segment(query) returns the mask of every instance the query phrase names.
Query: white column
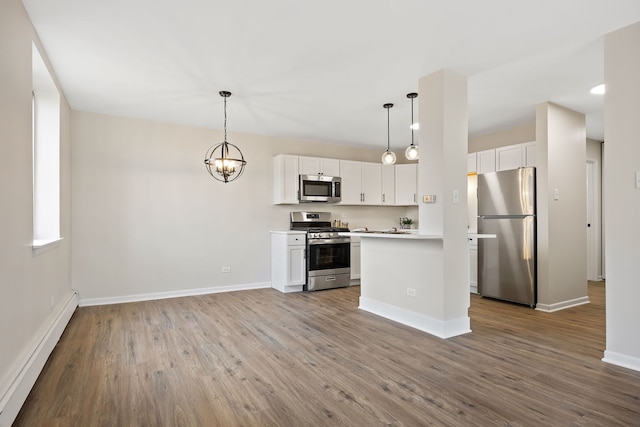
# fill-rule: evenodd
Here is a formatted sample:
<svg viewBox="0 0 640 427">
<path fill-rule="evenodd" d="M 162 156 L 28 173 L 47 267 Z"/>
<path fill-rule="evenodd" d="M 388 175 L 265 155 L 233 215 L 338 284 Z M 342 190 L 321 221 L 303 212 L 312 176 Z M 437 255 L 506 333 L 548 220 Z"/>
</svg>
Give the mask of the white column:
<svg viewBox="0 0 640 427">
<path fill-rule="evenodd" d="M 605 36 L 605 82 L 606 86 L 605 105 L 604 184 L 604 225 L 606 233 L 605 251 L 606 263 L 606 347 L 603 360 L 608 362 L 640 371 L 640 341 L 637 336 L 640 323 L 640 311 L 637 306 L 640 299 L 640 225 L 640 185 L 637 181 L 640 170 L 640 122 L 638 115 L 640 108 L 640 22 Z"/>
<path fill-rule="evenodd" d="M 585 118 L 584 114 L 548 102 L 537 105 L 536 111 L 537 212 L 538 292 L 537 310 L 554 311 L 589 302 L 587 286 L 586 197 L 586 141 Z"/>
<path fill-rule="evenodd" d="M 419 234 L 443 235 L 443 255 L 442 276 L 444 281 L 441 304 L 444 308 L 442 320 L 446 322 L 468 317 L 468 309 L 470 301 L 469 288 L 468 224 L 466 192 L 467 186 L 468 117 L 467 94 L 467 78 L 450 70 L 440 70 L 419 80 L 419 116 L 420 128 L 419 133 L 420 149 L 418 193 L 419 207 Z M 423 203 L 424 195 L 435 195 L 435 203 Z"/>
</svg>

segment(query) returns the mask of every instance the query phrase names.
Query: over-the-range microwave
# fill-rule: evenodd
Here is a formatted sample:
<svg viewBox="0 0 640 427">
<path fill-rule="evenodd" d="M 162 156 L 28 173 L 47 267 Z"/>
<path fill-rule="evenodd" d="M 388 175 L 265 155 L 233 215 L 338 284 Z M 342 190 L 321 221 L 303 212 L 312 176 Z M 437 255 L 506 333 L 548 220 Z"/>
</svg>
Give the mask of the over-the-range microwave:
<svg viewBox="0 0 640 427">
<path fill-rule="evenodd" d="M 300 175 L 299 180 L 299 187 L 298 198 L 300 202 L 315 202 L 336 203 L 341 201 L 341 178 L 339 177 L 320 175 Z"/>
</svg>

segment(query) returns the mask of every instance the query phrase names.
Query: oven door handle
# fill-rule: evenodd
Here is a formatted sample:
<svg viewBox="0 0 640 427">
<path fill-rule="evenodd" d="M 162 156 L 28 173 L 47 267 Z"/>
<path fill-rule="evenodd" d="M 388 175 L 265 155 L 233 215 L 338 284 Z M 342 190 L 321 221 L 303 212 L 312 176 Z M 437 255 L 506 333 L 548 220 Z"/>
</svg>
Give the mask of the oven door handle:
<svg viewBox="0 0 640 427">
<path fill-rule="evenodd" d="M 350 238 L 348 237 L 339 237 L 341 238 L 327 239 L 314 239 L 308 240 L 308 244 L 311 245 L 335 244 L 350 243 Z"/>
</svg>

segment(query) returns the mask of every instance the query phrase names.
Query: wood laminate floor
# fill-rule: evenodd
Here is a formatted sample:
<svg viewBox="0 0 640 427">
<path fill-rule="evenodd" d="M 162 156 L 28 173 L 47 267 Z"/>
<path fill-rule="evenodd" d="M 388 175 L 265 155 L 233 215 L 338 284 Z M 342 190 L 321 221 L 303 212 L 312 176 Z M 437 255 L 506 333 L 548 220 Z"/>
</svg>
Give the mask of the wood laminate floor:
<svg viewBox="0 0 640 427">
<path fill-rule="evenodd" d="M 272 289 L 265 289 L 115 305 L 78 308 L 16 420 L 15 426 L 365 426 L 640 426 L 640 373 L 601 362 L 605 345 L 604 284 L 589 284 L 591 303 L 551 314 L 472 295 L 470 313 L 473 333 L 444 340 L 357 309 L 359 286 L 311 293 L 282 294 Z"/>
</svg>

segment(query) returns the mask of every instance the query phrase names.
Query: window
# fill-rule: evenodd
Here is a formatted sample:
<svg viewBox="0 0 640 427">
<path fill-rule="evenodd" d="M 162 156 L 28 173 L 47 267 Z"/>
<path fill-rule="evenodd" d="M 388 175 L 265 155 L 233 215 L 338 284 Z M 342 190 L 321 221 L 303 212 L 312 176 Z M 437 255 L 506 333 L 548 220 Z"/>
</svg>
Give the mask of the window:
<svg viewBox="0 0 640 427">
<path fill-rule="evenodd" d="M 32 47 L 32 128 L 33 156 L 33 249 L 41 248 L 61 240 L 60 231 L 60 95 L 52 78 L 35 44 Z"/>
</svg>

